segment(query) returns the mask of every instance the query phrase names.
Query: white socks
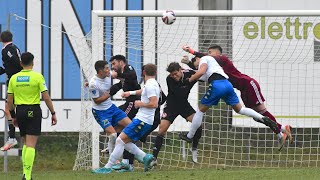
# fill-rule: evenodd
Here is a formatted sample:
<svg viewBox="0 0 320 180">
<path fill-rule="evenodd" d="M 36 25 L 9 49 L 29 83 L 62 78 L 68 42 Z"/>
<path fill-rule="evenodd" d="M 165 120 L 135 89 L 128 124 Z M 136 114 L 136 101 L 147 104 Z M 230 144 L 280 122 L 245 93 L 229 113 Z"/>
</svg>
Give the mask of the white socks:
<svg viewBox="0 0 320 180">
<path fill-rule="evenodd" d="M 140 160 L 138 161 L 142 160 L 143 161 L 144 156 L 145 158 L 146 153 L 144 152 L 134 144 L 132 142 L 128 142 L 130 143 L 125 144 L 125 149 L 132 154 L 134 154 L 136 159 Z"/>
<path fill-rule="evenodd" d="M 112 134 L 108 136 L 108 145 L 109 153 L 110 155 L 113 151 L 115 147 L 115 143 L 117 138 L 117 133 L 112 133 Z"/>
<path fill-rule="evenodd" d="M 192 137 L 193 139 L 194 135 L 199 127 L 201 126 L 202 121 L 204 113 L 202 112 L 198 109 L 195 114 L 192 120 L 192 122 L 189 133 L 188 132 L 187 137 L 191 139 Z"/>
<path fill-rule="evenodd" d="M 262 115 L 252 109 L 244 107 L 242 107 L 238 113 L 244 115 L 251 117 L 255 119 L 260 119 L 258 120 L 264 121 L 262 120 L 263 116 Z"/>
<path fill-rule="evenodd" d="M 125 144 L 119 136 L 116 140 L 116 145 L 113 152 L 110 155 L 108 163 L 105 166 L 105 168 L 111 168 L 113 164 L 115 164 L 117 160 L 119 160 L 121 157 L 123 153 L 124 149 L 125 149 L 131 153 L 135 155 L 136 159 L 137 159 L 142 162 L 143 162 L 143 159 L 145 156 L 147 154 L 140 149 L 134 144 L 131 142 Z"/>
<path fill-rule="evenodd" d="M 121 158 L 122 155 L 124 150 L 125 144 L 121 139 L 119 136 L 116 140 L 116 145 L 113 152 L 111 154 L 109 158 L 109 160 L 107 164 L 106 163 L 105 168 L 111 168 L 113 164 L 115 164 L 117 160 Z"/>
</svg>

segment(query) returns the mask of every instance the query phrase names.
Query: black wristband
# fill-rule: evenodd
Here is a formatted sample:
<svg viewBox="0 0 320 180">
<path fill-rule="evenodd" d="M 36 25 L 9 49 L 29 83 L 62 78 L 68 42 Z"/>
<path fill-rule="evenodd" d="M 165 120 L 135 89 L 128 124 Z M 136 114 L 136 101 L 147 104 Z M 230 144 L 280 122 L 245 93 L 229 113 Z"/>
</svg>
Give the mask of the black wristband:
<svg viewBox="0 0 320 180">
<path fill-rule="evenodd" d="M 52 111 L 51 115 L 55 115 L 57 113 L 53 112 Z"/>
<path fill-rule="evenodd" d="M 12 118 L 16 118 L 16 115 L 14 110 L 10 110 L 11 119 Z"/>
</svg>

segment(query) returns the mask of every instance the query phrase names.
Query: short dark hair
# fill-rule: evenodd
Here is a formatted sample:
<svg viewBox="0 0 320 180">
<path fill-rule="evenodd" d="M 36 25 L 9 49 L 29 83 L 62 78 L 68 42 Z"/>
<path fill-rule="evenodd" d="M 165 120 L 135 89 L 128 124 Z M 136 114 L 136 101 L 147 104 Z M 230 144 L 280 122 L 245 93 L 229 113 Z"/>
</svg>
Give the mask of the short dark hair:
<svg viewBox="0 0 320 180">
<path fill-rule="evenodd" d="M 33 54 L 29 52 L 26 52 L 22 54 L 21 57 L 21 62 L 23 66 L 27 66 L 31 65 L 34 59 L 34 55 Z"/>
<path fill-rule="evenodd" d="M 95 62 L 95 69 L 98 74 L 99 72 L 99 71 L 104 69 L 106 67 L 104 66 L 108 64 L 107 61 L 101 60 L 99 60 Z"/>
<path fill-rule="evenodd" d="M 6 43 L 7 42 L 11 42 L 13 38 L 13 36 L 11 32 L 9 31 L 3 31 L 0 36 L 0 41 Z"/>
<path fill-rule="evenodd" d="M 143 69 L 146 73 L 147 76 L 155 76 L 157 72 L 157 66 L 154 64 L 150 63 L 145 65 L 144 65 Z"/>
<path fill-rule="evenodd" d="M 168 66 L 166 70 L 167 70 L 167 72 L 171 73 L 175 71 L 179 71 L 181 68 L 180 64 L 176 62 L 171 62 Z"/>
<path fill-rule="evenodd" d="M 116 56 L 112 56 L 109 61 L 110 62 L 112 62 L 113 60 L 124 61 L 122 62 L 127 63 L 126 57 L 122 55 L 114 55 Z"/>
<path fill-rule="evenodd" d="M 192 65 L 196 60 L 196 58 L 201 58 L 206 55 L 202 54 L 203 53 L 196 53 L 195 56 L 191 59 Z"/>
<path fill-rule="evenodd" d="M 211 49 L 217 49 L 221 52 L 219 53 L 222 53 L 222 49 L 221 46 L 217 45 L 212 45 L 214 46 L 210 46 L 208 49 L 208 50 Z"/>
</svg>

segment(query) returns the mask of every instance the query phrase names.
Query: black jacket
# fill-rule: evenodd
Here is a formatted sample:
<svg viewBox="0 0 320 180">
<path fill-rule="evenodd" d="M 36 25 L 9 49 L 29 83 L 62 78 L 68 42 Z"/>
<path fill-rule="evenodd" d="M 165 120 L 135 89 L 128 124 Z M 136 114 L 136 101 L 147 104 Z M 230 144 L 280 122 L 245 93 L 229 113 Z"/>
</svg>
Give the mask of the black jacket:
<svg viewBox="0 0 320 180">
<path fill-rule="evenodd" d="M 120 89 L 123 89 L 124 92 L 129 91 L 133 91 L 141 89 L 141 88 L 137 80 L 137 77 L 136 72 L 132 66 L 130 65 L 126 65 L 123 72 L 117 72 L 118 74 L 118 78 L 123 79 L 118 83 L 113 85 L 110 90 L 110 95 L 112 96 L 117 93 Z M 141 98 L 134 95 L 132 95 L 128 97 L 125 100 L 130 102 L 133 101 L 140 99 Z"/>
<path fill-rule="evenodd" d="M 12 43 L 11 43 L 7 45 L 6 46 L 6 47 L 2 49 L 2 59 L 4 68 L 2 67 L 0 67 L 0 75 L 6 73 L 8 77 L 8 81 L 11 77 L 11 76 L 21 71 L 22 69 L 21 65 L 20 64 L 20 60 L 21 56 L 20 51 L 17 46 Z"/>
<path fill-rule="evenodd" d="M 194 73 L 195 75 L 195 71 L 189 70 L 184 70 L 183 73 L 184 74 L 183 78 L 179 81 L 178 82 L 173 79 L 173 78 L 169 76 L 168 75 L 166 79 L 167 83 L 168 91 L 167 99 L 167 103 L 184 103 L 188 102 L 188 98 L 190 91 L 191 90 L 193 86 L 197 81 L 195 81 L 191 83 L 186 84 L 184 83 L 186 79 L 191 77 Z"/>
</svg>

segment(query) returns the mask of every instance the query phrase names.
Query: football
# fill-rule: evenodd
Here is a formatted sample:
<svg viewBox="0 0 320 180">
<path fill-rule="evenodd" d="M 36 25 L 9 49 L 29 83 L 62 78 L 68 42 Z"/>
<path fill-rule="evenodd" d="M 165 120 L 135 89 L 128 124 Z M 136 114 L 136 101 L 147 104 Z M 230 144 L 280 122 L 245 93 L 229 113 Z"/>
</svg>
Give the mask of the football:
<svg viewBox="0 0 320 180">
<path fill-rule="evenodd" d="M 165 24 L 170 25 L 174 23 L 176 19 L 175 13 L 172 11 L 168 10 L 164 12 L 163 15 L 162 20 Z"/>
</svg>

